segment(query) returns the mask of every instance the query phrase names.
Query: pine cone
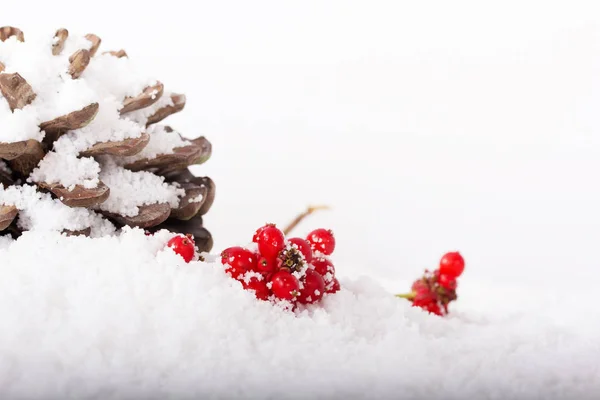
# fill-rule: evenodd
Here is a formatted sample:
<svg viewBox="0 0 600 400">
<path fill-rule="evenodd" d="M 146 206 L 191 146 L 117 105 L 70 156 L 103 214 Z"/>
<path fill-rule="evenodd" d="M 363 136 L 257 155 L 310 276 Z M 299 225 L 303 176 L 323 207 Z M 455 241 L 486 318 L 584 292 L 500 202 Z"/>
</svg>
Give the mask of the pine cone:
<svg viewBox="0 0 600 400">
<path fill-rule="evenodd" d="M 102 39 L 90 33 L 84 37 L 70 36 L 66 29 L 58 29 L 53 39 L 26 41 L 23 32 L 13 27 L 1 27 L 0 32 L 0 160 L 0 230 L 17 235 L 24 230 L 59 230 L 69 234 L 87 234 L 95 237 L 113 233 L 116 229 L 126 225 L 155 231 L 165 228 L 178 232 L 193 233 L 200 251 L 210 251 L 212 244 L 211 234 L 202 226 L 202 216 L 208 211 L 214 199 L 215 185 L 210 178 L 193 176 L 188 166 L 205 163 L 211 155 L 211 144 L 205 137 L 187 140 L 170 127 L 157 124 L 185 107 L 185 96 L 165 91 L 163 84 L 138 72 L 123 50 L 97 53 Z"/>
</svg>

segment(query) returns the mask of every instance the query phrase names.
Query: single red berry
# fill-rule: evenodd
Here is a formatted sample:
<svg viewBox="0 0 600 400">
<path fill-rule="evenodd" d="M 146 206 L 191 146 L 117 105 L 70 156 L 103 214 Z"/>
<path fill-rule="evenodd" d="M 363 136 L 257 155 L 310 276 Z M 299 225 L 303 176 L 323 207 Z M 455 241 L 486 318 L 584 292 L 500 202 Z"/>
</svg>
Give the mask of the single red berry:
<svg viewBox="0 0 600 400">
<path fill-rule="evenodd" d="M 195 245 L 194 240 L 185 236 L 178 235 L 168 240 L 167 247 L 171 248 L 175 253 L 180 255 L 184 259 L 187 264 L 194 258 L 195 252 Z"/>
<path fill-rule="evenodd" d="M 289 242 L 297 246 L 299 252 L 300 251 L 304 257 L 306 262 L 309 263 L 313 260 L 313 256 L 310 244 L 305 240 L 301 238 L 296 237 L 294 238 L 288 239 Z"/>
<path fill-rule="evenodd" d="M 270 227 L 274 227 L 277 225 L 270 223 L 268 223 L 263 226 L 257 229 L 253 236 L 252 242 L 253 241 L 254 243 L 258 243 L 260 236 L 261 233 L 265 228 Z"/>
<path fill-rule="evenodd" d="M 427 284 L 423 279 L 419 279 L 414 282 L 411 287 L 411 291 L 417 293 L 428 292 L 431 290 L 430 289 Z"/>
<path fill-rule="evenodd" d="M 335 268 L 331 261 L 323 257 L 319 257 L 312 260 L 311 264 L 316 272 L 317 272 L 325 278 L 329 272 L 331 276 L 335 275 Z"/>
<path fill-rule="evenodd" d="M 241 247 L 237 246 L 225 249 L 221 254 L 221 260 L 222 264 L 228 266 L 226 270 L 234 279 L 238 279 L 239 275 L 243 274 L 249 270 L 255 269 L 256 261 L 256 255 L 251 251 Z"/>
<path fill-rule="evenodd" d="M 331 255 L 335 248 L 335 239 L 332 231 L 325 229 L 321 228 L 312 231 L 307 235 L 307 240 L 310 244 L 313 251 L 317 251 L 322 253 L 325 255 Z"/>
<path fill-rule="evenodd" d="M 270 281 L 271 285 L 271 290 L 274 295 L 280 299 L 289 300 L 294 300 L 297 296 L 299 292 L 299 282 L 297 278 L 289 272 L 284 270 L 281 270 L 272 276 Z"/>
<path fill-rule="evenodd" d="M 258 272 L 265 273 L 270 273 L 276 270 L 277 268 L 277 260 L 272 259 L 268 259 L 265 257 L 260 257 L 256 265 L 256 269 Z"/>
<path fill-rule="evenodd" d="M 440 262 L 439 273 L 447 275 L 456 278 L 460 276 L 464 270 L 465 266 L 465 262 L 463 258 L 459 252 L 448 252 L 441 258 Z"/>
<path fill-rule="evenodd" d="M 442 313 L 440 308 L 437 302 L 432 302 L 427 307 L 423 308 L 430 313 L 432 313 L 439 316 L 442 316 Z"/>
<path fill-rule="evenodd" d="M 247 284 L 243 279 L 242 284 L 245 290 L 253 290 L 257 299 L 263 300 L 267 300 L 270 294 L 270 290 L 268 289 L 266 280 L 260 280 L 253 276 Z"/>
<path fill-rule="evenodd" d="M 264 257 L 270 259 L 274 259 L 277 257 L 281 250 L 283 250 L 285 246 L 285 238 L 283 233 L 277 228 L 273 225 L 268 225 L 258 232 L 257 233 L 257 241 L 259 253 Z"/>
<path fill-rule="evenodd" d="M 335 293 L 339 291 L 341 287 L 337 278 L 334 278 L 332 281 L 327 284 L 326 291 L 328 293 Z"/>
<path fill-rule="evenodd" d="M 319 301 L 323 296 L 325 292 L 325 284 L 322 276 L 316 271 L 311 269 L 307 269 L 305 276 L 303 280 L 303 287 L 300 291 L 300 294 L 298 298 L 298 301 L 303 304 L 315 303 Z"/>
<path fill-rule="evenodd" d="M 455 278 L 449 275 L 445 274 L 440 274 L 437 278 L 439 285 L 449 290 L 455 290 L 457 286 L 457 282 Z"/>
</svg>

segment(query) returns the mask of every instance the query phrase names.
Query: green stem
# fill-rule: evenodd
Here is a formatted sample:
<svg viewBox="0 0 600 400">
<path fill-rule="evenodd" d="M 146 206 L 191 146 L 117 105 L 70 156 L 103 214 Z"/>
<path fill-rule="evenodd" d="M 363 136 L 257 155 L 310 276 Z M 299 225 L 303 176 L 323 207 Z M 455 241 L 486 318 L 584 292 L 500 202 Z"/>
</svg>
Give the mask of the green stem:
<svg viewBox="0 0 600 400">
<path fill-rule="evenodd" d="M 410 292 L 408 293 L 396 294 L 395 297 L 402 298 L 412 301 L 415 298 L 416 294 L 415 292 Z"/>
</svg>

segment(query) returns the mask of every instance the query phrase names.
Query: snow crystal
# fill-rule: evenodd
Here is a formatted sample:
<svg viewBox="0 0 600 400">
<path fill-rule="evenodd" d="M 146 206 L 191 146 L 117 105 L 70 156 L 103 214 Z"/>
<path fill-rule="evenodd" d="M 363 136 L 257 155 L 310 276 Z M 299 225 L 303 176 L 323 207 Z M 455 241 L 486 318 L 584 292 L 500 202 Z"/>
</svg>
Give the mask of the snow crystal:
<svg viewBox="0 0 600 400">
<path fill-rule="evenodd" d="M 107 107 L 108 99 L 103 104 L 99 109 L 98 113 L 92 122 L 83 128 L 71 131 L 57 140 L 54 144 L 54 151 L 64 154 L 71 153 L 75 154 L 87 149 L 96 143 L 114 141 L 120 141 L 130 138 L 139 138 L 145 129 L 143 127 L 129 120 L 119 118 L 119 114 L 116 109 L 119 103 L 116 99 L 112 101 L 111 107 Z"/>
<path fill-rule="evenodd" d="M 146 87 L 155 85 L 157 81 L 149 76 L 145 75 L 141 72 L 145 68 L 137 68 L 136 62 L 126 57 L 119 58 L 108 54 L 96 54 L 88 66 L 84 71 L 81 77 L 85 79 L 93 90 L 99 93 L 102 93 L 119 100 L 139 95 Z"/>
<path fill-rule="evenodd" d="M 167 203 L 173 208 L 177 207 L 179 203 L 179 198 L 185 195 L 185 191 L 174 184 L 165 183 L 164 177 L 158 176 L 146 171 L 134 172 L 116 165 L 112 159 L 106 157 L 102 157 L 102 170 L 100 174 L 100 178 L 110 189 L 110 197 L 98 206 L 102 210 L 127 216 L 134 216 L 138 214 L 139 210 L 138 206 L 160 203 Z"/>
<path fill-rule="evenodd" d="M 98 185 L 100 168 L 99 164 L 92 157 L 79 158 L 71 153 L 63 154 L 59 154 L 55 152 L 49 152 L 40 162 L 37 167 L 31 174 L 28 180 L 32 182 L 44 182 L 50 184 L 58 183 L 71 190 L 78 184 L 88 188 L 93 188 Z"/>
<path fill-rule="evenodd" d="M 188 145 L 190 142 L 184 139 L 175 131 L 168 132 L 163 125 L 153 125 L 147 128 L 147 132 L 150 136 L 149 142 L 140 153 L 133 156 L 123 158 L 121 162 L 125 164 L 144 159 L 151 159 L 161 154 L 167 154 L 172 153 L 174 148 L 181 147 Z"/>
<path fill-rule="evenodd" d="M 198 203 L 202 202 L 203 198 L 203 196 L 201 195 L 197 195 L 199 196 L 190 199 L 189 202 L 190 203 Z"/>
<path fill-rule="evenodd" d="M 115 233 L 115 229 L 113 225 L 96 213 L 85 208 L 72 208 L 63 204 L 57 199 L 53 199 L 49 194 L 38 192 L 35 186 L 26 185 L 22 186 L 14 185 L 4 189 L 0 184 L 0 204 L 7 205 L 14 205 L 19 211 L 18 224 L 20 228 L 33 231 L 59 231 L 67 230 L 76 231 L 92 227 L 92 237 Z"/>
</svg>

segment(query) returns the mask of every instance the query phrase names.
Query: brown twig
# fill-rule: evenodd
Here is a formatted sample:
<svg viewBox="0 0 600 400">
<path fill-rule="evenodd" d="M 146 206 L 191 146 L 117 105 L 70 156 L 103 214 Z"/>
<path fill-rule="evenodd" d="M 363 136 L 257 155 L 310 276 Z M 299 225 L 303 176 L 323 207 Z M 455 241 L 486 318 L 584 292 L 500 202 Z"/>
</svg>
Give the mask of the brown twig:
<svg viewBox="0 0 600 400">
<path fill-rule="evenodd" d="M 306 211 L 305 211 L 297 216 L 291 223 L 287 225 L 283 231 L 283 232 L 286 236 L 303 220 L 310 215 L 319 210 L 326 210 L 331 208 L 325 205 L 321 205 L 319 206 L 309 206 Z"/>
</svg>

